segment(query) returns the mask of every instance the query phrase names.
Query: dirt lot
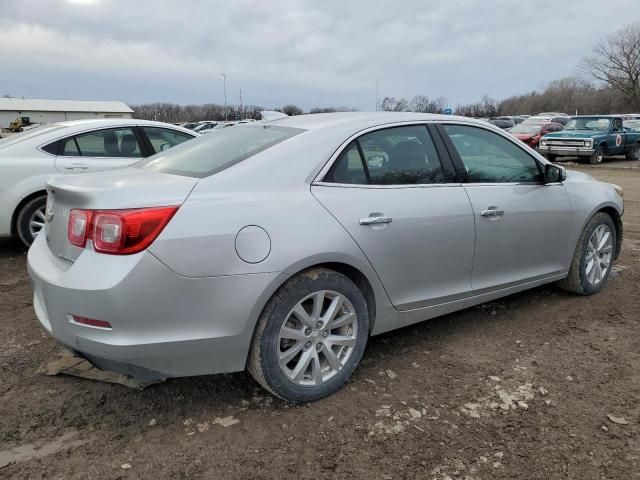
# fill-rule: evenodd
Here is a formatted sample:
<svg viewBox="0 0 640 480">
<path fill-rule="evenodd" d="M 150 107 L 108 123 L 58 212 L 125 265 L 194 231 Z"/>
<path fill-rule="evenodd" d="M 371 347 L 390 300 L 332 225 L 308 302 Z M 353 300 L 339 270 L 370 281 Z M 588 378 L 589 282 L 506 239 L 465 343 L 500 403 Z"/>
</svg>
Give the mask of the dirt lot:
<svg viewBox="0 0 640 480">
<path fill-rule="evenodd" d="M 299 407 L 286 405 L 261 391 L 247 374 L 170 380 L 142 391 L 69 377 L 45 377 L 35 372 L 42 363 L 54 357 L 60 348 L 38 325 L 31 308 L 31 292 L 25 268 L 25 251 L 14 242 L 0 243 L 0 478 L 213 478 L 325 478 L 474 480 L 499 479 L 640 479 L 640 170 L 623 161 L 595 167 L 579 167 L 603 180 L 624 186 L 626 203 L 624 251 L 612 280 L 604 293 L 586 298 L 565 294 L 551 285 L 372 339 L 359 369 L 345 389 L 323 401 Z M 226 428 L 213 420 L 231 415 L 240 422 Z"/>
</svg>

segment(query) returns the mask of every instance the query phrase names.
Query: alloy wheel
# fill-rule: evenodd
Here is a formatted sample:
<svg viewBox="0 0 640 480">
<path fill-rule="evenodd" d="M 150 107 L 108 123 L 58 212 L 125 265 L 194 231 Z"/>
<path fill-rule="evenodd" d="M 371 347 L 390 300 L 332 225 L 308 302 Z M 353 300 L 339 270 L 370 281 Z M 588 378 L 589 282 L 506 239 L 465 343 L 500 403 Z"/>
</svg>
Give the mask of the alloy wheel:
<svg viewBox="0 0 640 480">
<path fill-rule="evenodd" d="M 29 220 L 29 231 L 31 235 L 34 239 L 42 229 L 44 226 L 46 218 L 45 213 L 46 205 L 34 211 Z"/>
<path fill-rule="evenodd" d="M 612 260 L 613 248 L 613 235 L 608 225 L 599 225 L 594 231 L 591 236 L 587 246 L 585 266 L 585 271 L 587 279 L 594 286 L 602 282 L 606 276 Z"/>
<path fill-rule="evenodd" d="M 329 290 L 322 290 L 311 293 L 298 302 L 286 317 L 280 329 L 278 339 L 278 359 L 280 368 L 290 381 L 299 386 L 318 386 L 328 381 L 342 370 L 352 353 L 356 344 L 358 332 L 358 319 L 352 304 L 342 293 Z"/>
</svg>

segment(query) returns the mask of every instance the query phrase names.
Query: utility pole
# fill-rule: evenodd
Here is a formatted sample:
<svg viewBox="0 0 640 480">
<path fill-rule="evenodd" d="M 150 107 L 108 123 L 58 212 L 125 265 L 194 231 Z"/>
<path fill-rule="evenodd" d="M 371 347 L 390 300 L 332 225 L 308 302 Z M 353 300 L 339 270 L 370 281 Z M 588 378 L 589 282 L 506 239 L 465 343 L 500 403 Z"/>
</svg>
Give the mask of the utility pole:
<svg viewBox="0 0 640 480">
<path fill-rule="evenodd" d="M 379 105 L 378 87 L 378 81 L 377 79 L 375 83 L 376 91 L 376 96 L 375 111 L 378 111 Z"/>
<path fill-rule="evenodd" d="M 227 121 L 228 110 L 227 109 L 227 104 L 226 85 L 226 74 L 224 73 L 222 74 L 223 80 L 224 102 L 225 117 L 225 121 Z"/>
<path fill-rule="evenodd" d="M 239 112 L 240 117 L 242 117 L 244 115 L 243 108 L 242 91 L 242 89 L 239 90 L 240 109 L 240 114 Z M 243 118 L 239 118 L 241 119 Z"/>
</svg>

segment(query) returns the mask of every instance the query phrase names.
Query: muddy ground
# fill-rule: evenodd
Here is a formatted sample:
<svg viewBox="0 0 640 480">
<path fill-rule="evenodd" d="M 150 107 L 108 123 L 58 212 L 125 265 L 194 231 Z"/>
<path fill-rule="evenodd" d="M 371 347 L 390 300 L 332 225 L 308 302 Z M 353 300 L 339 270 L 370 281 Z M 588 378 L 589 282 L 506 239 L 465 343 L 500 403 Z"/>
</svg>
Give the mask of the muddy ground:
<svg viewBox="0 0 640 480">
<path fill-rule="evenodd" d="M 346 387 L 328 399 L 302 406 L 290 406 L 266 394 L 245 374 L 177 379 L 141 391 L 70 377 L 47 377 L 36 373 L 42 363 L 55 357 L 60 348 L 39 326 L 32 311 L 30 286 L 25 269 L 25 251 L 13 241 L 0 243 L 0 478 L 145 478 L 268 479 L 272 478 L 453 479 L 640 479 L 640 170 L 620 161 L 596 167 L 578 167 L 602 179 L 624 186 L 626 205 L 624 250 L 607 290 L 593 297 L 577 297 L 547 286 L 371 339 L 360 367 Z M 214 421 L 230 416 L 240 421 L 228 427 Z"/>
</svg>

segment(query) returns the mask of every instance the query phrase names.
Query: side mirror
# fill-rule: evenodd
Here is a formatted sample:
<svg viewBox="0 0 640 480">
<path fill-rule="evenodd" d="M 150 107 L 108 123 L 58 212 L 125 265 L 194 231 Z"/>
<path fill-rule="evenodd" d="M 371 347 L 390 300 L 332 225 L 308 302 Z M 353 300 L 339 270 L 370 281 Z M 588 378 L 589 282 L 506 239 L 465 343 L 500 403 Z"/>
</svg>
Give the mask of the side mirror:
<svg viewBox="0 0 640 480">
<path fill-rule="evenodd" d="M 552 183 L 563 182 L 566 178 L 566 170 L 564 167 L 552 164 L 545 164 L 545 183 Z"/>
</svg>

